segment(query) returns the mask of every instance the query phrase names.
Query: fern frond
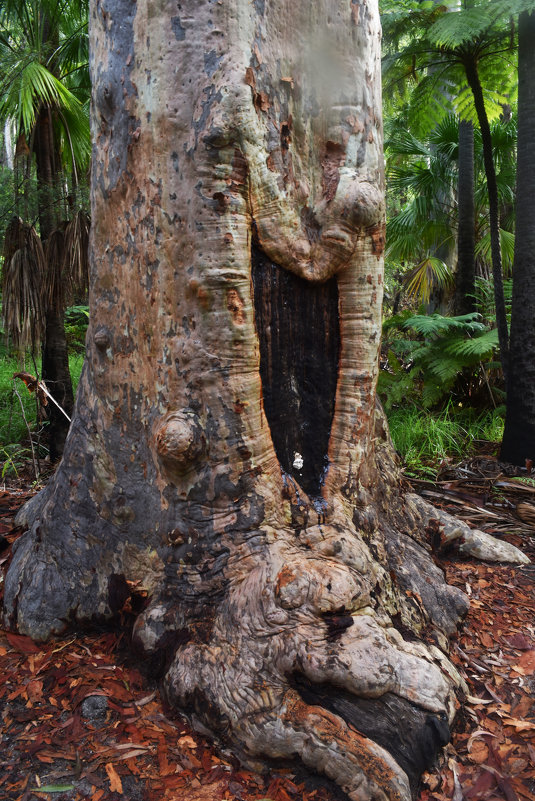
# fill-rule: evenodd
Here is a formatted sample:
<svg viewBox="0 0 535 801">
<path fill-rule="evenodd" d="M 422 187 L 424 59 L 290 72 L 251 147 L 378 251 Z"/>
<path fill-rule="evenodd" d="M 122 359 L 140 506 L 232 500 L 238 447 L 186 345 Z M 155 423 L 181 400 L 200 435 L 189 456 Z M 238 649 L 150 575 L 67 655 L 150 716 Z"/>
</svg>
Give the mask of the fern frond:
<svg viewBox="0 0 535 801">
<path fill-rule="evenodd" d="M 491 354 L 493 350 L 498 347 L 498 337 L 497 328 L 484 331 L 473 338 L 459 338 L 445 344 L 444 351 L 454 357 L 471 361 L 474 359 L 480 360 Z"/>
<path fill-rule="evenodd" d="M 455 329 L 463 329 L 469 333 L 483 330 L 485 328 L 484 324 L 480 322 L 481 316 L 478 312 L 473 312 L 468 314 L 451 317 L 447 317 L 436 313 L 431 315 L 414 315 L 407 320 L 403 327 L 407 329 L 412 328 L 415 332 L 427 337 L 433 337 Z"/>
<path fill-rule="evenodd" d="M 439 47 L 455 48 L 464 43 L 476 39 L 484 34 L 493 22 L 493 18 L 488 8 L 478 5 L 477 7 L 452 11 L 442 5 L 443 13 L 428 30 L 428 38 Z"/>
</svg>

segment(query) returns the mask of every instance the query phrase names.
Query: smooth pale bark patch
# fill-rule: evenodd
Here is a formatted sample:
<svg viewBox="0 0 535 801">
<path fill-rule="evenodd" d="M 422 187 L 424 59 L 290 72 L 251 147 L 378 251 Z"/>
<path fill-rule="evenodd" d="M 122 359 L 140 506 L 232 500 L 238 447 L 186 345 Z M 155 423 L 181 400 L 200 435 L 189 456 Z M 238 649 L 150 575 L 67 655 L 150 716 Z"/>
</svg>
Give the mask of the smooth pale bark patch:
<svg viewBox="0 0 535 801">
<path fill-rule="evenodd" d="M 407 496 L 425 518 L 429 520 L 434 520 L 440 525 L 442 543 L 446 545 L 456 540 L 460 540 L 459 549 L 460 554 L 473 556 L 484 561 L 518 564 L 530 564 L 530 559 L 520 549 L 506 541 L 500 540 L 479 529 L 472 529 L 464 522 L 441 510 L 437 509 L 418 495 L 413 494 Z"/>
</svg>

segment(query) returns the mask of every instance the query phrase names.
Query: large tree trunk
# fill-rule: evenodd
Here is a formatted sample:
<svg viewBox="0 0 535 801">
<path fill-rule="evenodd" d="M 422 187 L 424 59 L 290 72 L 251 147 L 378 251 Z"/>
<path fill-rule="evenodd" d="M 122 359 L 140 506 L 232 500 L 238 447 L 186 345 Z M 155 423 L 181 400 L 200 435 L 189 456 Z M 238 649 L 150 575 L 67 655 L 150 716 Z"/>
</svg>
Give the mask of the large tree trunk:
<svg viewBox="0 0 535 801">
<path fill-rule="evenodd" d="M 535 123 L 535 87 L 533 83 L 533 69 L 535 65 L 535 51 L 533 45 L 535 33 L 535 15 L 525 12 L 520 15 L 519 26 L 518 70 L 519 74 L 516 221 L 510 349 L 510 362 L 507 386 L 507 408 L 501 458 L 514 464 L 524 466 L 527 460 L 535 461 L 535 194 L 535 142 L 533 134 Z"/>
<path fill-rule="evenodd" d="M 148 591 L 151 602 L 137 620 L 133 640 L 162 673 L 169 700 L 188 710 L 197 724 L 231 744 L 246 762 L 266 757 L 298 758 L 337 781 L 353 799 L 407 799 L 448 734 L 458 676 L 443 652 L 467 603 L 463 594 L 446 585 L 428 550 L 426 528 L 433 513 L 403 495 L 383 417 L 375 404 L 382 293 L 383 191 L 379 73 L 379 23 L 376 2 L 237 0 L 132 5 L 129 0 L 95 2 L 91 10 L 94 132 L 91 318 L 85 364 L 64 457 L 53 483 L 24 512 L 30 530 L 19 542 L 5 585 L 6 622 L 38 639 L 63 630 L 71 622 L 114 616 L 135 583 Z"/>
</svg>

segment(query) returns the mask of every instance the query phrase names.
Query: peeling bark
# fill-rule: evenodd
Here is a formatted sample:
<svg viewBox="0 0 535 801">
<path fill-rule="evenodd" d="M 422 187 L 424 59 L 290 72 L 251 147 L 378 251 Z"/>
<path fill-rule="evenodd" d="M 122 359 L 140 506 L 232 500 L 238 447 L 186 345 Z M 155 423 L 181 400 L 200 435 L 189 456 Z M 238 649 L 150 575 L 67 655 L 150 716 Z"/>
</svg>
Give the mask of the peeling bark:
<svg viewBox="0 0 535 801">
<path fill-rule="evenodd" d="M 93 105 L 92 261 L 91 312 L 86 359 L 64 457 L 53 483 L 22 514 L 29 529 L 16 549 L 5 589 L 5 622 L 40 640 L 75 622 L 114 617 L 123 602 L 128 582 L 140 582 L 151 598 L 135 624 L 134 645 L 161 671 L 169 700 L 187 710 L 198 726 L 230 744 L 245 762 L 294 757 L 334 779 L 352 799 L 409 799 L 422 769 L 445 740 L 461 680 L 445 654 L 448 640 L 468 605 L 464 594 L 449 586 L 431 559 L 424 516 L 404 494 L 383 416 L 375 402 L 382 297 L 383 191 L 379 75 L 379 24 L 376 4 L 351 0 L 285 3 L 281 0 L 167 3 L 133 6 L 125 0 L 97 0 L 91 10 Z M 288 325 L 296 356 L 305 352 L 307 322 L 317 325 L 325 314 L 325 349 L 313 342 L 313 378 L 292 369 L 292 354 L 280 356 L 273 323 Z M 298 401 L 286 417 L 275 385 L 294 376 Z M 294 304 L 283 324 L 282 270 L 294 274 Z M 303 488 L 295 452 L 315 465 Z M 264 301 L 254 306 L 252 243 L 257 250 L 256 290 Z M 279 416 L 269 416 L 267 396 L 275 400 Z M 277 353 L 277 371 L 262 363 Z M 317 286 L 319 303 L 302 282 Z M 313 405 L 318 406 L 318 432 L 314 428 Z M 409 720 L 409 739 L 399 728 Z"/>
</svg>

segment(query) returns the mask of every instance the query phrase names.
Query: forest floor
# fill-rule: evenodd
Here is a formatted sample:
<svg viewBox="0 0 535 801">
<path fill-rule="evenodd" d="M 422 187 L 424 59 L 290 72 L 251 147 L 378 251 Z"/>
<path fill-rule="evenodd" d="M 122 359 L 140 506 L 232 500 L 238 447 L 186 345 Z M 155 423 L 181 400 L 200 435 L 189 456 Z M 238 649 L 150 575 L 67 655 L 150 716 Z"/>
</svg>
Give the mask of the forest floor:
<svg viewBox="0 0 535 801">
<path fill-rule="evenodd" d="M 0 800 L 5 801 L 33 801 L 37 799 L 109 801 L 261 801 L 333 801 L 341 795 L 327 783 L 310 779 L 290 768 L 274 768 L 264 777 L 244 769 L 232 758 L 192 731 L 184 719 L 165 705 L 156 687 L 143 675 L 128 651 L 128 615 L 126 611 L 122 631 L 89 631 L 37 644 L 27 637 L 0 630 Z M 419 801 L 535 801 L 535 480 L 503 474 L 494 459 L 483 457 L 455 467 L 447 466 L 437 482 L 415 482 L 415 488 L 427 499 L 523 549 L 534 564 L 522 567 L 486 564 L 461 558 L 453 551 L 442 555 L 441 564 L 450 582 L 467 592 L 471 601 L 469 615 L 452 643 L 451 658 L 464 676 L 469 689 L 455 722 L 451 741 L 435 770 L 424 775 Z M 13 527 L 16 511 L 31 494 L 20 485 L 0 490 L 0 594 L 12 544 L 21 532 Z"/>
</svg>

